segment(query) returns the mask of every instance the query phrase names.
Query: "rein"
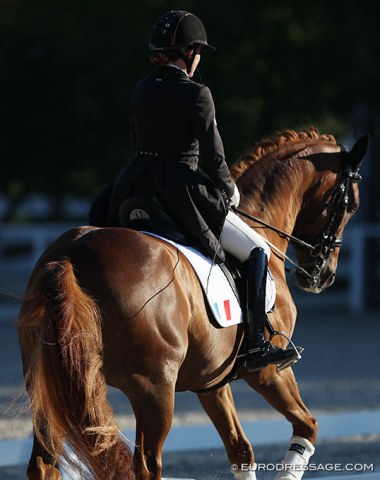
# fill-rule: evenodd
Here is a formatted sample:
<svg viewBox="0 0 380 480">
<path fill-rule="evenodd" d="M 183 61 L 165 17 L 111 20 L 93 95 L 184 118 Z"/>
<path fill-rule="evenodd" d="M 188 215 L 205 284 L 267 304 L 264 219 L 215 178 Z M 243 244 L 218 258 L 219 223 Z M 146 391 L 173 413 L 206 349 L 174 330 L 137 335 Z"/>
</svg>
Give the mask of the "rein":
<svg viewBox="0 0 380 480">
<path fill-rule="evenodd" d="M 10 291 L 6 289 L 0 288 L 0 295 L 1 295 L 13 298 L 21 301 L 23 299 L 23 295 L 19 293 Z"/>
<path fill-rule="evenodd" d="M 272 225 L 267 223 L 259 218 L 251 215 L 244 211 L 238 208 L 233 206 L 232 209 L 237 213 L 249 219 L 258 223 L 283 236 L 288 238 L 293 242 L 298 244 L 305 248 L 309 249 L 313 251 L 316 247 L 286 232 Z"/>
<path fill-rule="evenodd" d="M 303 247 L 314 251 L 315 247 L 312 245 L 292 235 L 287 233 L 280 229 L 272 225 L 267 223 L 259 218 L 251 215 L 244 211 L 234 206 L 233 205 L 232 210 L 244 217 L 250 220 L 260 224 L 281 235 L 288 238 L 293 242 L 298 244 Z M 303 273 L 306 277 L 312 278 L 312 275 L 283 252 L 277 247 L 267 240 L 265 239 L 266 243 L 291 264 L 299 271 Z"/>
<path fill-rule="evenodd" d="M 362 181 L 357 169 L 353 171 L 351 165 L 347 164 L 343 172 L 343 178 L 332 197 L 334 204 L 329 222 L 326 228 L 314 244 L 305 241 L 274 226 L 267 223 L 259 218 L 255 217 L 236 207 L 232 207 L 234 211 L 250 220 L 260 224 L 266 227 L 284 237 L 289 239 L 294 248 L 302 248 L 310 250 L 314 261 L 303 266 L 306 267 L 312 267 L 312 274 L 288 257 L 285 253 L 267 241 L 272 248 L 290 263 L 299 271 L 313 281 L 313 288 L 318 286 L 323 269 L 328 261 L 334 249 L 342 247 L 343 238 L 336 235 L 342 223 L 344 215 L 347 210 L 349 201 L 349 189 L 353 183 Z"/>
</svg>

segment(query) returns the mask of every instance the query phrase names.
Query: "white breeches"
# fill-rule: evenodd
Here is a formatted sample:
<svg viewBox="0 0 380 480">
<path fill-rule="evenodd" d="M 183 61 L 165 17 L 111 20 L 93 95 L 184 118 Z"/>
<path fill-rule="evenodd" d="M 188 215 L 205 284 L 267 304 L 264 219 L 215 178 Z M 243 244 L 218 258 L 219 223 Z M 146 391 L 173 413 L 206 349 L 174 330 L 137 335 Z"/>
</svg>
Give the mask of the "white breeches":
<svg viewBox="0 0 380 480">
<path fill-rule="evenodd" d="M 234 256 L 241 262 L 243 262 L 247 260 L 252 249 L 256 247 L 261 247 L 266 253 L 269 261 L 270 255 L 270 248 L 261 235 L 260 235 L 243 221 L 233 212 L 229 210 L 221 234 L 221 245 L 224 250 Z"/>
</svg>

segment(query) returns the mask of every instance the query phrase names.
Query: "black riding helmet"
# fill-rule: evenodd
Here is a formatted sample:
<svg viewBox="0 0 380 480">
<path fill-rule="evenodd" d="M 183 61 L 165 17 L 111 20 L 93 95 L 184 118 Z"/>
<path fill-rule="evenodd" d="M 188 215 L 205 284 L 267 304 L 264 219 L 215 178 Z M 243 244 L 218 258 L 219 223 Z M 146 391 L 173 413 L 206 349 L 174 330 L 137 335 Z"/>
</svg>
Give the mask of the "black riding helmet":
<svg viewBox="0 0 380 480">
<path fill-rule="evenodd" d="M 153 26 L 149 42 L 149 47 L 151 51 L 162 51 L 184 53 L 186 48 L 200 46 L 209 48 L 215 50 L 215 48 L 209 45 L 207 41 L 207 34 L 204 26 L 200 19 L 190 12 L 178 10 L 171 10 L 157 19 Z"/>
</svg>

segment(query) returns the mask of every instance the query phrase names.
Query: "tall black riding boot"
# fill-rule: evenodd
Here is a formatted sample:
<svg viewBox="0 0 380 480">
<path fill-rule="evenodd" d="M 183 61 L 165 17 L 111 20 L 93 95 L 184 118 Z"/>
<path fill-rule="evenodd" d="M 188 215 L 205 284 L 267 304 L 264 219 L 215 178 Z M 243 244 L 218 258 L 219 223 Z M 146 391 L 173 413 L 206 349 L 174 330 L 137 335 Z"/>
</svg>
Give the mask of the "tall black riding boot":
<svg viewBox="0 0 380 480">
<path fill-rule="evenodd" d="M 291 358 L 297 356 L 297 352 L 292 348 L 284 350 L 280 348 L 273 346 L 270 342 L 265 340 L 264 332 L 267 318 L 265 296 L 266 298 L 266 285 L 268 262 L 265 251 L 262 248 L 258 247 L 252 250 L 248 262 L 247 301 L 247 366 L 249 371 L 258 370 L 270 364 L 274 364 L 281 365 L 289 362 Z"/>
</svg>

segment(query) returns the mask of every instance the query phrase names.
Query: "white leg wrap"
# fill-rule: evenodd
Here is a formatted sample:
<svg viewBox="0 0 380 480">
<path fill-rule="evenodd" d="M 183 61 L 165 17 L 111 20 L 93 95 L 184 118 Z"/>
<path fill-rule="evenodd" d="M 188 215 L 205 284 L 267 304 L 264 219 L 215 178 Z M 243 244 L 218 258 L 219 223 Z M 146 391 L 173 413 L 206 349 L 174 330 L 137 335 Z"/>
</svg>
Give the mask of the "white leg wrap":
<svg viewBox="0 0 380 480">
<path fill-rule="evenodd" d="M 235 480 L 257 480 L 256 477 L 256 472 L 253 470 L 250 470 L 246 471 L 235 471 L 233 472 Z"/>
<path fill-rule="evenodd" d="M 304 467 L 308 465 L 310 457 L 315 453 L 315 449 L 311 442 L 304 438 L 299 436 L 293 436 L 291 439 L 291 443 L 289 449 L 282 462 L 283 468 L 276 476 L 276 480 L 301 480 L 305 470 Z"/>
</svg>

